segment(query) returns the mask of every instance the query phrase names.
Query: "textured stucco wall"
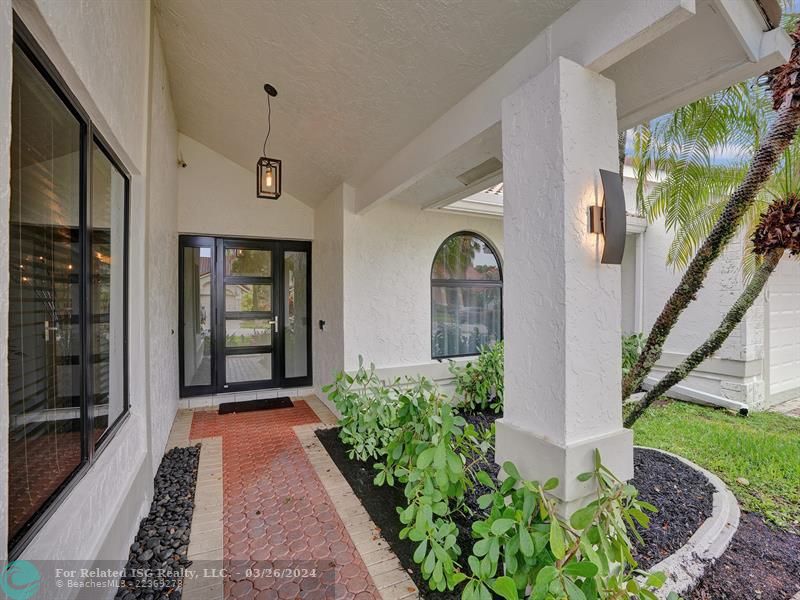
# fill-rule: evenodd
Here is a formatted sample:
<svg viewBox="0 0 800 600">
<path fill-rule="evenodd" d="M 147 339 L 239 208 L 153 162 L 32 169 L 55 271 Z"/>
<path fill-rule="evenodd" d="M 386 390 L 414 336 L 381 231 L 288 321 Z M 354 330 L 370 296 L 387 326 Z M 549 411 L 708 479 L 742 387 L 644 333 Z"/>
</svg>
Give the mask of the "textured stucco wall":
<svg viewBox="0 0 800 600">
<path fill-rule="evenodd" d="M 8 399 L 7 341 L 8 333 L 8 285 L 10 174 L 11 108 L 12 21 L 12 10 L 10 0 L 0 0 L 0 399 Z M 0 401 L 0 480 L 0 506 L 8 507 L 8 415 L 9 405 L 7 401 Z M 7 511 L 3 509 L 0 513 L 0 548 L 0 560 L 5 560 L 7 551 Z"/>
<path fill-rule="evenodd" d="M 342 369 L 344 364 L 343 275 L 344 216 L 343 205 L 345 196 L 352 196 L 352 188 L 344 184 L 333 191 L 314 211 L 314 228 L 315 236 L 312 246 L 312 310 L 313 352 L 313 371 L 315 391 L 320 398 L 324 397 L 321 388 L 331 381 L 333 373 Z M 320 330 L 318 324 L 320 320 L 327 321 L 324 330 Z"/>
<path fill-rule="evenodd" d="M 435 253 L 443 241 L 451 234 L 463 230 L 475 231 L 487 237 L 502 255 L 503 247 L 502 220 L 443 212 L 424 211 L 413 205 L 387 201 L 364 214 L 354 214 L 352 206 L 345 206 L 344 280 L 345 369 L 357 368 L 359 354 L 379 367 L 417 366 L 431 363 L 431 305 L 430 272 Z"/>
<path fill-rule="evenodd" d="M 741 287 L 741 242 L 733 241 L 725 252 L 712 267 L 696 301 L 691 304 L 682 315 L 680 322 L 665 344 L 665 352 L 690 353 L 704 340 L 713 325 L 718 324 L 730 304 L 726 299 L 733 295 L 737 296 Z M 649 225 L 645 235 L 646 266 L 644 304 L 644 329 L 648 332 L 682 275 L 682 271 L 666 265 L 666 259 L 673 236 L 664 226 L 661 219 Z M 720 352 L 723 356 L 744 359 L 743 350 L 739 345 L 740 333 L 738 328 L 726 342 Z"/>
<path fill-rule="evenodd" d="M 147 296 L 148 328 L 148 376 L 150 411 L 150 438 L 153 473 L 157 468 L 177 409 L 178 391 L 178 350 L 177 327 L 178 313 L 177 186 L 177 125 L 158 31 L 154 23 L 151 62 L 151 87 L 148 165 L 147 263 L 148 267 L 147 279 L 149 292 Z"/>
<path fill-rule="evenodd" d="M 311 208 L 285 192 L 277 201 L 257 198 L 255 188 L 255 171 L 247 170 L 193 139 L 182 134 L 179 137 L 179 153 L 188 166 L 178 170 L 178 230 L 182 233 L 210 234 L 253 237 L 309 240 L 313 238 L 314 215 Z M 253 153 L 255 166 L 257 148 Z"/>
<path fill-rule="evenodd" d="M 60 0 L 34 0 L 35 4 L 99 110 L 99 114 L 92 116 L 115 134 L 121 145 L 140 168 L 144 163 L 146 140 L 145 120 L 147 112 L 146 97 L 149 53 L 143 43 L 149 36 L 149 4 L 138 0 L 116 0 L 112 2 L 67 2 Z"/>
<path fill-rule="evenodd" d="M 524 477 L 540 480 L 555 476 L 560 482 L 553 494 L 575 505 L 594 492 L 591 484 L 576 482 L 577 474 L 591 468 L 593 451 L 598 448 L 609 468 L 625 480 L 633 475 L 632 433 L 622 428 L 620 393 L 621 280 L 619 266 L 601 264 L 602 240 L 587 230 L 588 207 L 597 204 L 601 193 L 598 168 L 615 169 L 616 163 L 617 118 L 614 82 L 563 58 L 556 58 L 547 68 L 502 101 L 502 121 L 504 178 L 505 294 L 505 415 L 497 424 L 497 461 L 513 460 Z"/>
<path fill-rule="evenodd" d="M 613 169 L 615 152 L 608 146 L 616 134 L 608 128 L 616 125 L 614 83 L 561 57 L 503 101 L 503 135 L 506 266 L 505 323 L 506 349 L 506 418 L 561 445 L 616 430 L 621 426 L 620 387 L 620 268 L 599 263 L 599 239 L 586 230 L 587 207 L 596 203 L 598 168 Z M 529 401 L 532 381 L 537 385 L 536 401 Z"/>
<path fill-rule="evenodd" d="M 682 383 L 686 386 L 756 406 L 764 402 L 764 380 L 762 370 L 764 355 L 764 301 L 762 295 L 748 312 L 743 321 L 731 334 L 713 359 L 702 364 Z M 712 267 L 696 299 L 683 313 L 665 344 L 663 356 L 654 369 L 653 376 L 659 377 L 702 343 L 722 319 L 744 287 L 742 264 L 743 241 L 741 236 L 733 240 Z M 666 256 L 674 235 L 667 231 L 662 219 L 650 224 L 644 235 L 644 261 L 643 326 L 646 334 L 680 280 L 682 270 L 666 265 Z"/>
<path fill-rule="evenodd" d="M 145 310 L 146 181 L 144 177 L 147 131 L 150 24 L 150 3 L 125 0 L 113 3 L 71 3 L 54 0 L 21 0 L 14 6 L 98 129 L 132 174 L 131 191 L 129 331 L 130 415 L 85 475 L 70 492 L 22 554 L 22 558 L 96 560 L 102 551 L 104 558 L 120 560 L 125 557 L 139 517 L 145 511 L 152 484 L 147 435 L 147 386 L 143 384 L 146 372 L 145 337 Z"/>
</svg>

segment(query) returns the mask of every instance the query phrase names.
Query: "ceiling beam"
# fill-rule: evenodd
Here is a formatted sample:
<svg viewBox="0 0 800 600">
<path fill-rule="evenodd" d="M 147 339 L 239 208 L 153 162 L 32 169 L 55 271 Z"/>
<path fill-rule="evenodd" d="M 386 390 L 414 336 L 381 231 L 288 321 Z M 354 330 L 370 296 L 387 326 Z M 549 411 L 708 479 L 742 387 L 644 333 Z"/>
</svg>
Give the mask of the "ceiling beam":
<svg viewBox="0 0 800 600">
<path fill-rule="evenodd" d="M 499 122 L 501 101 L 526 81 L 537 74 L 556 57 L 562 56 L 597 71 L 604 70 L 695 15 L 695 0 L 582 0 L 541 33 L 528 45 L 485 81 L 450 109 L 379 168 L 355 182 L 357 211 L 363 212 L 376 203 L 404 189 L 431 171 L 438 162 L 483 131 Z"/>
</svg>

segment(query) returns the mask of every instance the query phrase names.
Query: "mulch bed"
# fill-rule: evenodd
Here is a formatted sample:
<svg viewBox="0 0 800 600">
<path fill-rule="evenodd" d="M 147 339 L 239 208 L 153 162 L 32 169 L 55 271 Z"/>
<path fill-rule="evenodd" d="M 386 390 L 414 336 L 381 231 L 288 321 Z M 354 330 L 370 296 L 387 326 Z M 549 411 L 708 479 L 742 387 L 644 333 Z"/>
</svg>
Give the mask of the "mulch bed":
<svg viewBox="0 0 800 600">
<path fill-rule="evenodd" d="M 647 449 L 634 449 L 635 483 L 640 492 L 640 498 L 662 508 L 659 513 L 652 515 L 650 529 L 641 532 L 646 544 L 635 548 L 634 555 L 645 569 L 684 545 L 706 518 L 711 515 L 713 488 L 702 476 L 677 459 Z M 399 538 L 401 527 L 396 508 L 407 504 L 402 489 L 387 486 L 377 487 L 372 483 L 376 472 L 372 462 L 362 462 L 348 458 L 347 447 L 338 439 L 338 429 L 317 430 L 317 436 L 392 549 L 427 599 L 460 599 L 460 591 L 440 593 L 430 591 L 412 557 L 416 544 Z M 477 505 L 477 498 L 490 490 L 478 486 L 469 492 L 466 501 L 476 514 L 469 520 L 457 516 L 454 520 L 459 529 L 458 543 L 464 557 L 472 547 L 471 522 L 479 518 L 482 512 Z M 462 415 L 477 427 L 487 427 L 500 416 L 490 412 Z M 487 471 L 496 482 L 499 468 L 494 462 L 493 450 L 476 467 Z"/>
<path fill-rule="evenodd" d="M 659 508 L 658 513 L 648 513 L 651 519 L 649 529 L 639 528 L 640 534 L 644 540 L 644 545 L 635 544 L 632 553 L 642 569 L 648 569 L 682 547 L 713 512 L 713 498 L 714 488 L 703 475 L 676 458 L 653 450 L 634 448 L 634 478 L 631 482 L 639 491 L 639 498 Z"/>
<path fill-rule="evenodd" d="M 689 600 L 788 600 L 800 591 L 800 535 L 775 529 L 765 523 L 760 515 L 753 513 L 743 513 L 738 529 L 725 553 L 710 567 L 692 594 Z"/>
<path fill-rule="evenodd" d="M 402 488 L 385 485 L 380 487 L 374 485 L 373 480 L 376 473 L 371 462 L 363 462 L 348 458 L 347 453 L 348 448 L 338 438 L 338 428 L 317 430 L 317 436 L 377 527 L 403 566 L 409 573 L 423 596 L 429 598 L 458 600 L 461 596 L 460 591 L 440 593 L 428 591 L 428 584 L 423 580 L 418 566 L 412 559 L 416 544 L 407 539 L 403 540 L 399 539 L 399 532 L 403 528 L 395 507 L 407 505 Z M 466 548 L 463 544 L 462 535 L 459 535 L 459 545 L 464 553 Z"/>
<path fill-rule="evenodd" d="M 192 447 L 173 448 L 166 453 L 161 462 L 154 480 L 154 494 L 148 515 L 143 518 L 134 542 L 131 546 L 125 572 L 130 574 L 123 578 L 115 599 L 120 600 L 132 600 L 140 598 L 152 600 L 180 600 L 182 577 L 176 575 L 191 564 L 187 557 L 200 452 L 200 444 Z"/>
<path fill-rule="evenodd" d="M 406 502 L 402 487 L 375 486 L 373 482 L 376 472 L 373 467 L 374 461 L 363 462 L 347 457 L 347 448 L 338 437 L 338 428 L 316 431 L 317 436 L 357 496 L 386 541 L 406 569 L 425 598 L 441 600 L 456 600 L 461 598 L 460 588 L 452 592 L 432 592 L 422 577 L 419 566 L 414 562 L 412 557 L 417 544 L 407 539 L 401 540 L 398 535 L 403 526 L 400 521 L 396 507 L 405 506 Z M 456 518 L 454 521 L 459 531 L 457 542 L 464 556 L 468 553 L 473 543 L 471 531 L 471 521 Z M 488 411 L 461 415 L 478 429 L 486 428 L 503 415 Z M 476 462 L 474 469 L 486 471 L 496 482 L 499 468 L 494 462 L 494 452 L 491 448 L 485 456 Z M 477 498 L 490 491 L 488 487 L 477 485 L 466 494 L 465 502 L 476 514 L 473 520 L 484 513 L 477 505 Z"/>
</svg>

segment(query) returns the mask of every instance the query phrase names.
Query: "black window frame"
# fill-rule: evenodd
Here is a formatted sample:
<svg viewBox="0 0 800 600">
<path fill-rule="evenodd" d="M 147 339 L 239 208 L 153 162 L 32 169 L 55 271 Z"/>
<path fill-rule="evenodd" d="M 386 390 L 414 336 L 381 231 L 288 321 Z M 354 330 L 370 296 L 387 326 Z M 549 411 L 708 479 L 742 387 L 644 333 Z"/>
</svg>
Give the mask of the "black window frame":
<svg viewBox="0 0 800 600">
<path fill-rule="evenodd" d="M 435 333 L 434 326 L 434 287 L 465 287 L 486 289 L 491 288 L 500 288 L 500 336 L 498 341 L 502 341 L 504 331 L 503 268 L 501 255 L 494 244 L 485 236 L 472 230 L 460 230 L 446 237 L 437 248 L 431 264 L 430 278 L 430 315 L 431 331 L 430 335 L 431 349 L 431 359 L 439 361 L 477 356 L 480 352 L 440 355 L 434 354 L 434 345 L 433 341 Z M 443 248 L 452 238 L 468 236 L 476 238 L 486 245 L 494 256 L 498 266 L 499 279 L 495 280 L 459 279 L 435 279 L 433 271 L 438 257 Z"/>
<path fill-rule="evenodd" d="M 79 229 L 80 233 L 80 324 L 81 342 L 80 351 L 81 373 L 80 398 L 81 432 L 81 459 L 78 466 L 43 503 L 14 536 L 8 531 L 7 545 L 9 560 L 17 559 L 90 469 L 130 416 L 129 369 L 129 298 L 131 174 L 100 132 L 96 129 L 87 112 L 71 91 L 53 63 L 14 10 L 13 15 L 13 42 L 32 64 L 80 125 L 80 176 L 79 183 L 80 205 Z M 91 247 L 92 155 L 95 143 L 125 180 L 124 192 L 123 295 L 123 411 L 106 429 L 94 443 L 94 424 L 91 410 L 94 405 L 93 374 L 91 283 Z"/>
</svg>

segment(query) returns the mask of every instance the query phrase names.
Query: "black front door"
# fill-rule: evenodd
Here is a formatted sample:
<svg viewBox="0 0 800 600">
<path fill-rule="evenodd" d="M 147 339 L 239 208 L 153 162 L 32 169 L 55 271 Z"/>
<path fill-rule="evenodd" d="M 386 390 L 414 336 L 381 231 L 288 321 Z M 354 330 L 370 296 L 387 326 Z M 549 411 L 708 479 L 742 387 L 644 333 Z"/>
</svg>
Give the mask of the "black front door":
<svg viewBox="0 0 800 600">
<path fill-rule="evenodd" d="M 276 243 L 271 241 L 216 239 L 217 279 L 216 295 L 219 319 L 217 325 L 220 342 L 217 346 L 218 392 L 263 388 L 276 386 L 277 371 L 278 305 L 275 256 Z"/>
<path fill-rule="evenodd" d="M 310 243 L 306 242 L 182 236 L 180 242 L 180 297 L 181 395 L 185 396 L 291 386 L 310 385 Z"/>
</svg>

